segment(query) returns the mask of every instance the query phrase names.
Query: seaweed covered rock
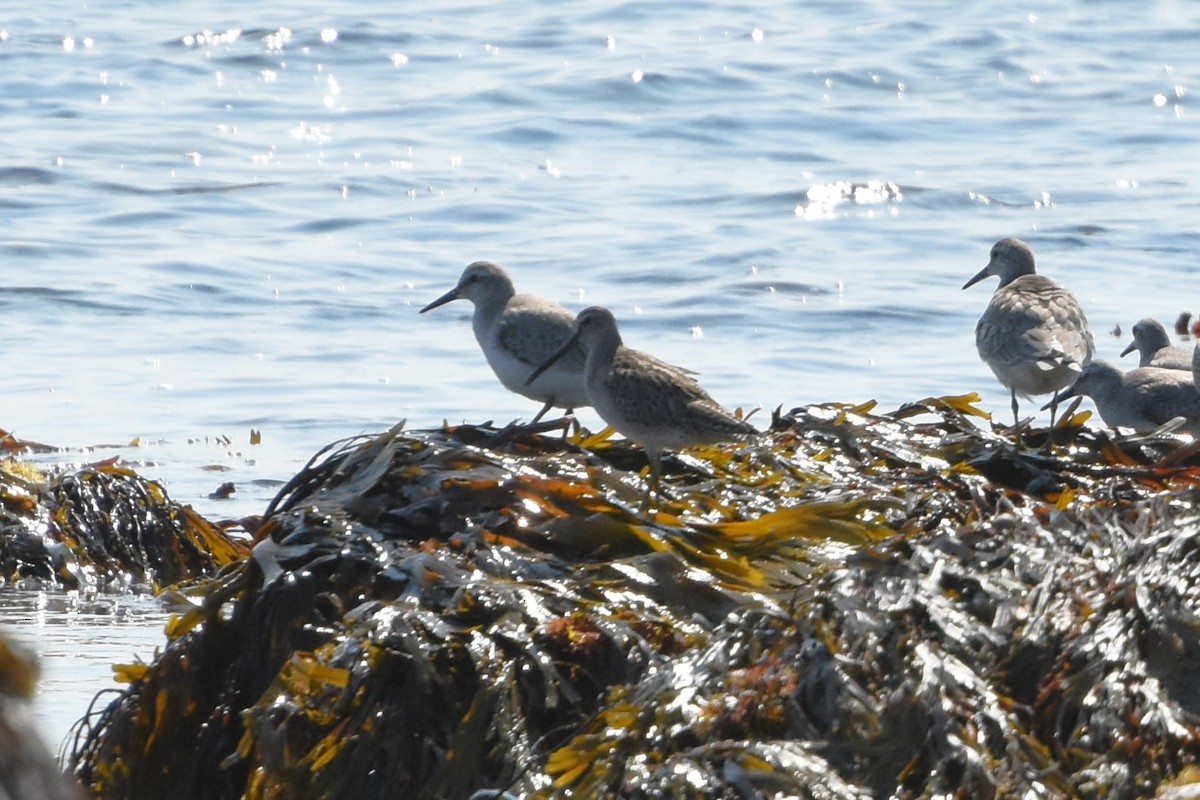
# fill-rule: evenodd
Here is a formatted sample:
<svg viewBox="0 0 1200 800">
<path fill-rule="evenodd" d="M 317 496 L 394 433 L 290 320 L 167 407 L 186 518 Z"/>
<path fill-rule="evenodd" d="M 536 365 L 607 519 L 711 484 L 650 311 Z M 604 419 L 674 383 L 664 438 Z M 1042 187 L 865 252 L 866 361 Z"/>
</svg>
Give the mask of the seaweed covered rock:
<svg viewBox="0 0 1200 800">
<path fill-rule="evenodd" d="M 0 466 L 0 584 L 20 582 L 74 589 L 158 589 L 182 581 L 216 573 L 222 567 L 245 558 L 248 545 L 228 535 L 189 507 L 171 501 L 161 486 L 113 463 L 105 462 L 48 478 L 17 461 Z"/>
<path fill-rule="evenodd" d="M 640 452 L 598 437 L 569 440 L 470 426 L 349 441 L 320 454 L 274 500 L 250 559 L 209 583 L 198 607 L 169 626 L 170 642 L 152 665 L 127 668 L 128 690 L 78 735 L 72 768 L 96 796 L 112 798 L 325 797 L 557 797 L 1140 797 L 1189 780 L 1200 752 L 1200 526 L 1195 449 L 1168 437 L 1111 438 L 1067 420 L 1046 452 L 1021 449 L 970 419 L 980 414 L 969 397 L 926 400 L 884 415 L 865 407 L 816 406 L 774 416 L 770 431 L 751 444 L 695 450 L 668 460 L 667 501 L 649 518 L 635 510 L 645 491 Z"/>
</svg>

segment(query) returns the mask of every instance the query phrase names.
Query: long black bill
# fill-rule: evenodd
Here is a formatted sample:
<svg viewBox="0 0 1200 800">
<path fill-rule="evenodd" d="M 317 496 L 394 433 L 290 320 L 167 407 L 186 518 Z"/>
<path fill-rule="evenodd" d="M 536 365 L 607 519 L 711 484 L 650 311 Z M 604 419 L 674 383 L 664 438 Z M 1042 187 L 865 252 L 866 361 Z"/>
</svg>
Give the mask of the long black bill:
<svg viewBox="0 0 1200 800">
<path fill-rule="evenodd" d="M 419 313 L 424 313 L 455 300 L 459 298 L 458 287 L 455 287 L 421 309 Z"/>
<path fill-rule="evenodd" d="M 576 343 L 579 337 L 579 331 L 577 328 L 572 334 L 560 347 L 557 351 L 531 373 L 524 383 L 527 386 L 531 384 L 544 372 L 568 352 Z"/>
<path fill-rule="evenodd" d="M 1053 396 L 1050 401 L 1045 404 L 1040 410 L 1046 410 L 1061 403 L 1063 401 L 1077 395 L 1073 386 L 1062 390 Z"/>
<path fill-rule="evenodd" d="M 1120 356 L 1123 357 L 1133 351 L 1137 348 L 1137 342 L 1135 341 L 1129 344 L 1122 352 L 1121 350 Z"/>
<path fill-rule="evenodd" d="M 964 284 L 962 288 L 964 290 L 972 286 L 987 277 L 989 277 L 989 269 L 991 265 L 990 261 L 982 270 Z"/>
</svg>

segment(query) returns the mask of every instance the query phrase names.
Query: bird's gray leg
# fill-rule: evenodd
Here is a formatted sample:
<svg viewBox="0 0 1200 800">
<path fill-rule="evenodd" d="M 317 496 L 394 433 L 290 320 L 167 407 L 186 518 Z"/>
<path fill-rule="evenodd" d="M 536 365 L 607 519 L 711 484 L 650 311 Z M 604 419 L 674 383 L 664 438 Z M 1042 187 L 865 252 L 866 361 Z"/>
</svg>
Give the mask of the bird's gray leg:
<svg viewBox="0 0 1200 800">
<path fill-rule="evenodd" d="M 547 401 L 540 411 L 534 417 L 529 424 L 532 425 L 536 424 L 553 406 L 553 398 L 552 400 Z"/>
<path fill-rule="evenodd" d="M 655 496 L 656 492 L 661 494 L 661 480 L 662 476 L 661 459 L 661 453 L 651 453 L 647 450 L 647 456 L 650 467 L 649 484 L 646 496 L 644 497 L 639 509 L 644 512 L 652 508 L 651 503 Z"/>
<path fill-rule="evenodd" d="M 1052 398 L 1050 406 L 1051 416 L 1050 426 L 1047 438 L 1042 449 L 1047 452 L 1053 447 L 1057 408 L 1057 400 Z"/>
<path fill-rule="evenodd" d="M 563 435 L 564 440 L 568 439 L 572 435 L 581 431 L 582 427 L 578 420 L 574 415 L 574 408 L 566 408 L 564 416 L 570 418 L 571 422 L 564 428 Z"/>
<path fill-rule="evenodd" d="M 573 428 L 578 430 L 579 426 L 578 420 L 573 417 L 573 409 L 565 409 L 564 418 L 570 418 L 570 423 L 563 428 L 563 439 L 565 440 L 570 437 Z M 541 418 L 553 407 L 554 402 L 554 398 L 550 398 L 528 425 L 530 427 L 536 425 Z"/>
<path fill-rule="evenodd" d="M 1014 420 L 1014 429 L 1017 447 L 1021 447 L 1021 432 L 1019 424 L 1019 405 L 1015 389 L 1010 389 L 1011 399 L 1011 404 Z"/>
</svg>

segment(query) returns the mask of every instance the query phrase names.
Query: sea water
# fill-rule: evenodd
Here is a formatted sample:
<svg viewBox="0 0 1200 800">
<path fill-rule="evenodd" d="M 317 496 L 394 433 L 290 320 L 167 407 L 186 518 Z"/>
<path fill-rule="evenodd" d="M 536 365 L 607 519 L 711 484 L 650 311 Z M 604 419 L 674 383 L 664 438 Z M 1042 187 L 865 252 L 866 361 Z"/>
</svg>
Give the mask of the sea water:
<svg viewBox="0 0 1200 800">
<path fill-rule="evenodd" d="M 995 283 L 960 291 L 1000 236 L 1022 236 L 1035 247 L 1040 270 L 1075 290 L 1096 330 L 1098 357 L 1116 358 L 1135 320 L 1200 310 L 1195 287 L 1200 243 L 1200 120 L 1196 113 L 1200 6 L 1188 2 L 1019 4 L 988 2 L 617 3 L 573 2 L 391 4 L 73 2 L 49 0 L 0 15 L 0 428 L 64 449 L 35 459 L 51 468 L 117 456 L 212 518 L 252 515 L 323 444 L 407 421 L 409 427 L 530 417 L 539 406 L 500 387 L 473 340 L 466 301 L 419 316 L 418 309 L 453 286 L 466 263 L 489 258 L 509 268 L 519 289 L 547 296 L 574 310 L 598 303 L 613 309 L 627 344 L 692 369 L 718 402 L 743 409 L 876 399 L 884 409 L 927 396 L 980 391 L 983 407 L 1008 420 L 1008 396 L 975 354 L 972 329 Z M 41 654 L 45 675 L 34 708 L 45 738 L 55 745 L 98 690 L 112 686 L 110 664 L 154 657 L 164 613 L 142 598 L 104 600 L 0 589 L 0 625 Z M 226 481 L 237 487 L 232 499 L 209 498 Z"/>
</svg>

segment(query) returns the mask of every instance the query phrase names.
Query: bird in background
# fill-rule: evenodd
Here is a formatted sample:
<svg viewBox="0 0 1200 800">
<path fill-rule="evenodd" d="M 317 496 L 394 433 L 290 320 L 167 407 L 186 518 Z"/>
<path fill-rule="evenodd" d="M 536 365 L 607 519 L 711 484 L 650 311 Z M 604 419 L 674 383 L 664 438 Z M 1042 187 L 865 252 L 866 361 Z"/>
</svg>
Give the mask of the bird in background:
<svg viewBox="0 0 1200 800">
<path fill-rule="evenodd" d="M 1169 336 L 1164 326 L 1154 318 L 1144 318 L 1132 326 L 1133 341 L 1120 353 L 1121 358 L 1137 349 L 1139 353 L 1139 367 L 1152 366 L 1168 369 L 1192 371 L 1192 351 L 1186 348 L 1171 345 Z"/>
<path fill-rule="evenodd" d="M 1056 281 L 1036 273 L 1034 255 L 1028 244 L 1016 238 L 1003 238 L 992 246 L 988 264 L 962 286 L 964 290 L 988 277 L 999 277 L 999 283 L 975 330 L 977 348 L 980 356 L 1011 394 L 1014 425 L 1019 422 L 1018 396 L 1027 397 L 1056 392 L 1072 384 L 1091 360 L 1094 352 L 1094 340 L 1083 310 L 1075 296 Z M 1056 398 L 1050 403 L 1052 425 L 1057 407 Z"/>
<path fill-rule="evenodd" d="M 589 403 L 604 422 L 644 449 L 650 464 L 651 486 L 646 498 L 647 504 L 661 481 L 663 451 L 736 439 L 758 433 L 752 425 L 735 417 L 716 403 L 690 375 L 648 354 L 624 346 L 613 314 L 606 308 L 595 306 L 580 311 L 570 338 L 528 377 L 531 384 L 579 345 L 586 354 L 585 381 Z"/>
<path fill-rule="evenodd" d="M 420 310 L 422 314 L 458 299 L 470 300 L 474 305 L 472 325 L 475 336 L 493 372 L 508 390 L 545 404 L 530 423 L 536 423 L 552 408 L 563 408 L 569 411 L 590 405 L 584 383 L 585 352 L 578 346 L 562 347 L 572 335 L 575 318 L 567 309 L 547 299 L 533 295 L 516 293 L 511 279 L 505 270 L 492 262 L 477 261 L 467 266 L 455 287 Z M 533 370 L 560 352 L 552 369 L 546 369 L 535 382 L 527 380 Z"/>
</svg>

